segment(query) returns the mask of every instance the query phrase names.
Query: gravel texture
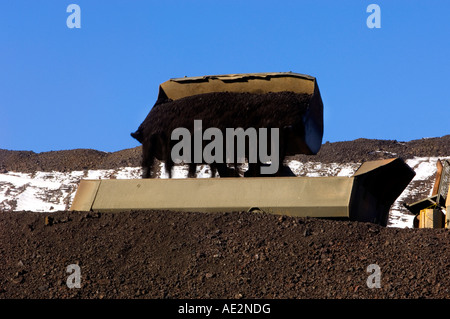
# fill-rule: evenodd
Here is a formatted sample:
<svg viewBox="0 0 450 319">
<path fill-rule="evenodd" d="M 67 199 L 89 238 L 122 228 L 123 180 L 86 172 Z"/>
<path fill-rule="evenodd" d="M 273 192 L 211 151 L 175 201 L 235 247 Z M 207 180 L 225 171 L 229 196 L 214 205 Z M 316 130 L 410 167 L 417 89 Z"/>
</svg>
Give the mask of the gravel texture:
<svg viewBox="0 0 450 319">
<path fill-rule="evenodd" d="M 0 171 L 34 172 L 38 171 L 68 171 L 90 169 L 112 169 L 129 166 L 134 167 L 141 167 L 142 155 L 142 146 L 113 152 L 104 152 L 88 149 L 81 149 L 36 153 L 32 151 L 16 151 L 0 149 Z M 325 141 L 317 155 L 300 155 L 288 157 L 287 159 L 294 159 L 304 162 L 340 163 L 359 162 L 396 157 L 407 159 L 415 157 L 432 156 L 450 156 L 450 134 L 442 137 L 422 139 L 403 142 L 392 140 L 359 139 L 351 141 L 336 142 L 330 143 Z"/>
<path fill-rule="evenodd" d="M 250 299 L 255 298 L 277 299 L 282 298 L 352 299 L 357 298 L 385 299 L 410 298 L 450 298 L 450 234 L 448 229 L 403 229 L 387 228 L 367 223 L 309 218 L 298 218 L 256 213 L 182 213 L 163 211 L 136 211 L 115 213 L 59 212 L 50 214 L 26 212 L 0 213 L 1 242 L 0 285 L 0 298 L 200 298 Z M 78 264 L 81 272 L 81 288 L 68 288 L 67 281 L 71 273 L 66 272 L 67 265 Z M 374 264 L 380 268 L 380 288 L 369 288 L 367 282 L 373 271 L 368 272 L 368 267 Z"/>
</svg>

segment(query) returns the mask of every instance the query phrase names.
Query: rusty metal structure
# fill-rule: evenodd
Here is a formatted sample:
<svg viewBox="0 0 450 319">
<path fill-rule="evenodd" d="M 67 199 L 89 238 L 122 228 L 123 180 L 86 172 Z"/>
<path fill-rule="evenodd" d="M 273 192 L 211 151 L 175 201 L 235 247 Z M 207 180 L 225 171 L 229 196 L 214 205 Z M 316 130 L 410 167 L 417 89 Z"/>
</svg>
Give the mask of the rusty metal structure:
<svg viewBox="0 0 450 319">
<path fill-rule="evenodd" d="M 414 220 L 414 227 L 419 228 L 438 228 L 449 227 L 449 219 L 448 208 L 450 204 L 450 162 L 447 160 L 442 160 L 438 159 L 436 176 L 431 196 L 410 204 L 404 202 L 404 206 L 412 213 L 416 216 Z M 447 211 L 446 215 L 443 211 Z"/>
</svg>

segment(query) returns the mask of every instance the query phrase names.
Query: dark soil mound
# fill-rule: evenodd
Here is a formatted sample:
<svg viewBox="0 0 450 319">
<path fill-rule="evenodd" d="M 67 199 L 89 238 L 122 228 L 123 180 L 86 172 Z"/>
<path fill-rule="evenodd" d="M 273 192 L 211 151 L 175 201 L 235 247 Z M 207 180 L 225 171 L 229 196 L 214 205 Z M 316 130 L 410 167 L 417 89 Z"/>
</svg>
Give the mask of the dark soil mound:
<svg viewBox="0 0 450 319">
<path fill-rule="evenodd" d="M 259 128 L 280 128 L 287 126 L 301 124 L 303 114 L 309 106 L 311 95 L 291 92 L 283 92 L 260 94 L 223 92 L 214 92 L 186 97 L 178 100 L 158 101 L 133 136 L 142 142 L 156 134 L 163 134 L 170 139 L 171 133 L 174 129 L 182 127 L 186 128 L 193 132 L 194 120 L 202 120 L 203 128 L 214 127 L 224 131 L 227 128 L 242 128 L 246 129 L 250 127 Z"/>
<path fill-rule="evenodd" d="M 141 167 L 142 155 L 142 146 L 138 147 L 110 153 L 87 149 L 56 151 L 37 153 L 30 151 L 15 151 L 0 149 L 0 170 L 24 172 L 47 171 L 66 171 L 90 169 L 114 169 L 122 167 Z M 396 157 L 400 157 L 404 159 L 412 158 L 416 156 L 423 157 L 431 156 L 436 157 L 450 156 L 450 135 L 441 137 L 422 139 L 405 142 L 390 140 L 358 139 L 353 141 L 348 141 L 329 143 L 324 143 L 317 155 L 298 155 L 287 158 L 294 159 L 304 162 L 340 163 L 359 162 Z"/>
<path fill-rule="evenodd" d="M 450 155 L 450 134 L 442 137 L 414 140 L 407 142 L 401 142 L 392 140 L 356 139 L 358 140 L 331 143 L 327 142 L 323 144 L 317 155 L 298 155 L 288 159 L 296 159 L 302 161 L 310 161 L 326 163 L 337 163 L 360 162 L 397 157 L 408 159 L 415 157 L 441 157 Z"/>
<path fill-rule="evenodd" d="M 450 262 L 450 232 L 446 229 L 404 229 L 386 228 L 367 223 L 244 213 L 182 213 L 159 211 L 107 213 L 59 212 L 55 213 L 5 212 L 0 213 L 0 254 L 2 258 L 0 265 L 0 298 L 307 298 L 450 298 L 450 278 L 448 274 Z M 69 274 L 65 271 L 70 264 L 79 264 L 81 272 L 81 288 L 69 289 L 66 284 Z M 372 272 L 367 269 L 372 264 L 378 265 L 380 270 L 380 288 L 368 288 L 367 281 Z"/>
<path fill-rule="evenodd" d="M 177 142 L 172 140 L 171 136 L 173 131 L 178 128 L 184 128 L 188 129 L 193 140 L 195 120 L 202 120 L 202 129 L 215 128 L 219 129 L 224 137 L 227 128 L 235 129 L 240 128 L 246 129 L 251 128 L 275 128 L 279 129 L 279 152 L 277 162 L 283 162 L 287 150 L 285 146 L 288 141 L 284 136 L 290 134 L 301 138 L 304 134 L 303 115 L 309 107 L 311 100 L 311 94 L 299 94 L 292 92 L 273 92 L 262 94 L 226 92 L 215 92 L 191 96 L 175 100 L 157 101 L 136 132 L 130 135 L 143 144 L 143 157 L 142 161 L 143 177 L 155 177 L 154 159 L 163 160 L 166 164 L 166 170 L 170 177 L 170 173 L 175 161 L 172 157 L 171 151 Z M 212 165 L 213 172 L 217 169 L 222 177 L 229 177 L 236 176 L 236 171 L 227 171 L 225 162 L 231 161 L 237 165 L 238 160 L 235 155 L 234 159 L 225 158 L 225 150 L 222 157 Z M 193 151 L 187 161 L 190 165 L 189 176 L 194 177 L 196 168 Z M 304 147 L 296 152 L 290 154 L 303 153 L 312 153 Z M 256 174 L 257 164 L 254 168 L 252 163 L 248 173 Z M 207 145 L 204 141 L 203 147 Z"/>
<path fill-rule="evenodd" d="M 30 151 L 13 151 L 0 149 L 0 170 L 24 172 L 47 171 L 58 171 L 67 172 L 76 170 L 95 169 L 110 169 L 122 167 L 138 167 L 141 163 L 141 147 L 139 147 L 111 153 L 88 149 L 82 149 L 55 151 L 37 153 Z"/>
</svg>

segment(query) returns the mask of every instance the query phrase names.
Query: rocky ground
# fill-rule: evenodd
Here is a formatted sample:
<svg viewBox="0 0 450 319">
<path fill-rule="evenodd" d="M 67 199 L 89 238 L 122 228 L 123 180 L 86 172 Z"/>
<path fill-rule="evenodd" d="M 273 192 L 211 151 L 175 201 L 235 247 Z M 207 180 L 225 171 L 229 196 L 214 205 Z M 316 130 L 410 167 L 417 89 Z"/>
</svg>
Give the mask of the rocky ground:
<svg viewBox="0 0 450 319">
<path fill-rule="evenodd" d="M 53 213 L 19 212 L 0 212 L 0 298 L 84 298 L 88 299 L 183 298 L 205 299 L 218 298 L 249 299 L 257 298 L 334 299 L 449 299 L 450 287 L 450 234 L 448 229 L 409 229 L 387 228 L 371 224 L 346 221 L 306 218 L 299 218 L 239 212 L 206 214 L 159 211 L 142 211 L 115 213 L 97 213 L 61 211 Z M 108 153 L 91 150 L 77 150 L 40 153 L 0 150 L 0 170 L 26 172 L 57 170 L 61 171 L 138 166 L 140 162 L 140 147 L 113 153 Z M 416 156 L 450 156 L 450 136 L 406 142 L 361 139 L 349 142 L 325 143 L 317 156 L 296 156 L 299 161 L 336 162 L 356 162 L 396 156 L 406 159 Z M 67 282 L 70 275 L 67 270 L 68 265 L 79 265 L 81 274 L 81 287 L 69 289 Z M 380 288 L 369 288 L 367 282 L 374 283 L 370 266 L 379 267 Z"/>
<path fill-rule="evenodd" d="M 0 298 L 198 298 L 267 299 L 290 298 L 343 298 L 347 299 L 360 298 L 450 298 L 450 232 L 446 229 L 403 229 L 387 228 L 367 223 L 244 213 L 182 213 L 162 211 L 137 211 L 117 213 L 59 212 L 50 214 L 26 212 L 0 213 L 1 235 Z M 68 265 L 80 265 L 81 288 L 68 289 L 67 282 L 71 273 L 66 272 Z M 380 272 L 380 288 L 369 288 L 367 282 L 374 283 L 370 265 L 378 265 Z"/>
<path fill-rule="evenodd" d="M 408 159 L 416 157 L 442 157 L 450 155 L 450 134 L 442 137 L 421 139 L 405 142 L 394 140 L 357 139 L 352 141 L 337 142 L 333 143 L 325 142 L 321 148 L 317 155 L 299 155 L 293 158 L 303 161 L 316 161 L 324 163 L 339 162 L 337 163 L 356 162 L 361 162 L 395 157 L 399 157 L 404 159 Z"/>
</svg>

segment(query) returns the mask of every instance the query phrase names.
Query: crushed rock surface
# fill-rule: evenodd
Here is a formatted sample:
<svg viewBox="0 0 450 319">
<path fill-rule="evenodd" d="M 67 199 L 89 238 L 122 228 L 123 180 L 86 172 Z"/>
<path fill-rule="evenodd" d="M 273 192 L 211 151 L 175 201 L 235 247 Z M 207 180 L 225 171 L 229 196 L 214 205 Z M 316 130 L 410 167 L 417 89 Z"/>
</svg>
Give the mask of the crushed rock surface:
<svg viewBox="0 0 450 319">
<path fill-rule="evenodd" d="M 5 212 L 0 213 L 0 254 L 2 258 L 0 265 L 0 298 L 92 298 L 96 299 L 165 298 L 201 298 L 250 299 L 256 298 L 287 299 L 398 299 L 421 298 L 446 299 L 450 297 L 450 233 L 448 229 L 409 229 L 387 228 L 368 223 L 309 218 L 288 217 L 257 213 L 183 213 L 164 211 L 140 211 L 113 213 L 97 213 L 60 211 L 55 213 Z M 81 274 L 81 288 L 68 288 L 67 281 L 71 273 L 66 272 L 67 267 L 73 264 L 79 265 Z M 369 288 L 367 282 L 373 271 L 368 271 L 369 265 L 378 265 L 380 272 L 380 288 Z"/>
</svg>

